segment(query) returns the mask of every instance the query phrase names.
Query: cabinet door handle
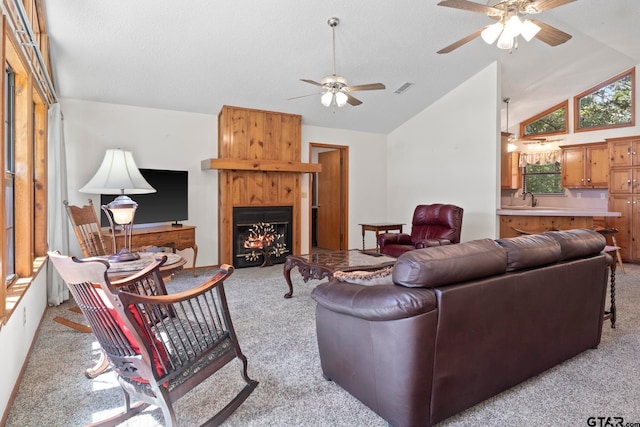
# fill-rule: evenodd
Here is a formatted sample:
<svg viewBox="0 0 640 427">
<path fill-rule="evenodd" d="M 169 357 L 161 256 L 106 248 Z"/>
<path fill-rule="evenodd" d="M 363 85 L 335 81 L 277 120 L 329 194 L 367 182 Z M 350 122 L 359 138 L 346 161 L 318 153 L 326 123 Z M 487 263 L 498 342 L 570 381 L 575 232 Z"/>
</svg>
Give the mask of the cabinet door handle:
<svg viewBox="0 0 640 427">
<path fill-rule="evenodd" d="M 591 182 L 591 179 L 589 178 L 588 177 L 587 182 Z"/>
</svg>

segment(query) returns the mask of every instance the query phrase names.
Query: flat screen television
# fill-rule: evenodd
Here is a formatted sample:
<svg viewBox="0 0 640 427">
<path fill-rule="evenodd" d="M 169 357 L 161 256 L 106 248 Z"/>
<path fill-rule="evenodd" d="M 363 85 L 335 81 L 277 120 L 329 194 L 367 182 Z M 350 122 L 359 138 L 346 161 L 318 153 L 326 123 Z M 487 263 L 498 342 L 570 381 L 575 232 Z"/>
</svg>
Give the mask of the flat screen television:
<svg viewBox="0 0 640 427">
<path fill-rule="evenodd" d="M 156 193 L 129 195 L 138 205 L 134 219 L 134 224 L 142 224 L 168 222 L 186 221 L 188 217 L 188 171 L 149 169 L 139 169 L 142 175 L 152 187 L 156 189 Z M 101 206 L 110 203 L 118 195 L 101 195 Z M 101 226 L 109 226 L 109 222 L 104 211 L 101 211 Z"/>
</svg>

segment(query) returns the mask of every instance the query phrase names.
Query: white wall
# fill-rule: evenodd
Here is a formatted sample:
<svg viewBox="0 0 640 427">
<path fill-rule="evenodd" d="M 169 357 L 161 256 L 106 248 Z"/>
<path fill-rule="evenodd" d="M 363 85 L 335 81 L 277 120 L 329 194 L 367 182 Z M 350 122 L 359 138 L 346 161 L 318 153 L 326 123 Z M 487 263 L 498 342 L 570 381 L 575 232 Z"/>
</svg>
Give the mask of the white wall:
<svg viewBox="0 0 640 427">
<path fill-rule="evenodd" d="M 464 209 L 462 235 L 464 241 L 487 237 L 492 238 L 498 237 L 496 213 L 499 195 L 499 82 L 499 69 L 497 63 L 493 63 L 389 134 L 387 152 L 387 213 L 386 220 L 403 222 L 410 225 L 415 206 L 419 204 L 448 203 L 460 206 Z"/>
<path fill-rule="evenodd" d="M 27 357 L 45 309 L 47 299 L 46 292 L 47 288 L 46 281 L 46 268 L 43 267 L 39 273 L 33 280 L 28 290 L 23 296 L 6 324 L 0 328 L 0 367 L 0 420 L 8 408 L 8 403 L 23 366 L 28 362 Z"/>
<path fill-rule="evenodd" d="M 196 240 L 198 247 L 197 266 L 209 266 L 217 264 L 218 257 L 217 238 L 217 213 L 218 172 L 212 170 L 204 171 L 200 170 L 200 160 L 217 157 L 217 116 L 127 106 L 68 99 L 62 99 L 61 106 L 63 115 L 68 169 L 69 200 L 71 204 L 82 205 L 91 197 L 96 205 L 100 204 L 98 195 L 81 193 L 77 190 L 85 185 L 97 170 L 101 163 L 107 148 L 121 148 L 131 150 L 139 168 L 189 170 L 189 219 L 185 224 L 196 225 Z M 70 229 L 71 254 L 81 256 L 81 252 L 73 231 Z M 187 265 L 191 265 L 193 250 L 187 249 L 179 253 L 189 261 Z"/>
<path fill-rule="evenodd" d="M 77 192 L 97 171 L 107 148 L 125 148 L 131 150 L 138 166 L 144 168 L 189 170 L 189 220 L 185 223 L 197 226 L 196 237 L 199 250 L 197 261 L 198 266 L 218 265 L 218 205 L 218 174 L 216 170 L 200 171 L 200 160 L 217 157 L 217 117 L 206 115 L 101 103 L 64 98 L 61 102 L 67 151 L 69 199 L 72 204 L 83 205 L 90 196 L 99 205 L 99 196 Z M 349 176 L 349 248 L 359 248 L 362 241 L 359 222 L 384 221 L 386 200 L 386 180 L 385 135 L 336 129 L 331 129 L 302 125 L 302 162 L 309 162 L 309 142 L 348 146 L 350 155 Z M 301 184 L 304 195 L 302 202 L 302 231 L 301 252 L 309 252 L 309 205 L 310 199 L 309 176 L 304 173 Z M 70 239 L 72 255 L 82 255 L 75 236 L 71 234 Z M 191 262 L 192 251 L 187 249 L 179 253 Z M 376 245 L 371 236 L 368 245 Z"/>
<path fill-rule="evenodd" d="M 348 248 L 357 249 L 362 247 L 362 236 L 361 227 L 357 224 L 369 222 L 384 222 L 386 218 L 386 135 L 380 134 L 308 126 L 302 125 L 302 162 L 309 162 L 309 146 L 310 142 L 349 146 L 349 190 Z M 309 176 L 305 175 L 302 182 L 303 192 L 307 192 L 309 198 L 303 198 L 302 209 L 302 242 L 301 249 L 303 253 L 309 253 L 309 209 L 311 192 L 309 186 Z M 366 238 L 366 248 L 376 247 L 373 233 L 368 232 Z"/>
</svg>

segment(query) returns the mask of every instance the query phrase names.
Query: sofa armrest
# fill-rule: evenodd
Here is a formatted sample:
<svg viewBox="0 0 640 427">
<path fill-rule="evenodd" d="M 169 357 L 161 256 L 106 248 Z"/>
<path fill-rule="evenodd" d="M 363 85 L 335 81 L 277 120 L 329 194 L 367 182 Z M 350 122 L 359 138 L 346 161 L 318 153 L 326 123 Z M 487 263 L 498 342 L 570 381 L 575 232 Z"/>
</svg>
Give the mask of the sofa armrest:
<svg viewBox="0 0 640 427">
<path fill-rule="evenodd" d="M 378 241 L 378 245 L 382 248 L 386 244 L 412 245 L 411 235 L 404 233 L 383 233 L 378 235 L 377 239 Z"/>
<path fill-rule="evenodd" d="M 415 243 L 415 245 L 416 249 L 420 249 L 430 247 L 448 245 L 452 242 L 448 239 L 423 239 Z"/>
<path fill-rule="evenodd" d="M 318 304 L 329 310 L 367 320 L 378 321 L 402 319 L 429 312 L 438 308 L 434 290 L 425 288 L 407 288 L 394 285 L 384 285 L 366 286 L 344 282 L 340 282 L 335 279 L 319 285 L 312 291 L 311 296 Z"/>
</svg>

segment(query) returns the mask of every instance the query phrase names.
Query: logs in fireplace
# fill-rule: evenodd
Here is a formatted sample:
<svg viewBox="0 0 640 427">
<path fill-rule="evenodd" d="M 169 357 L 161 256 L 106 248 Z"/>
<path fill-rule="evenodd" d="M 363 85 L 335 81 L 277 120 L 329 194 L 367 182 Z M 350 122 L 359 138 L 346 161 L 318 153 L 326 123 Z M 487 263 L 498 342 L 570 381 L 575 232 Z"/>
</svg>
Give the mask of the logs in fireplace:
<svg viewBox="0 0 640 427">
<path fill-rule="evenodd" d="M 233 239 L 234 243 L 233 254 L 233 263 L 236 268 L 259 266 L 266 266 L 279 263 L 284 263 L 292 247 L 292 206 L 269 206 L 267 207 L 233 207 Z"/>
</svg>

